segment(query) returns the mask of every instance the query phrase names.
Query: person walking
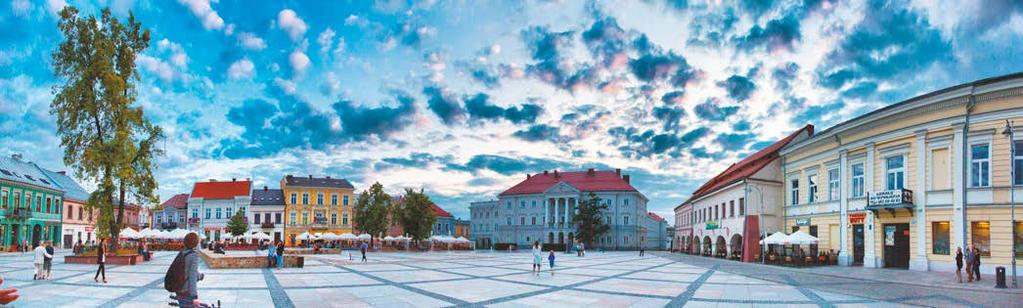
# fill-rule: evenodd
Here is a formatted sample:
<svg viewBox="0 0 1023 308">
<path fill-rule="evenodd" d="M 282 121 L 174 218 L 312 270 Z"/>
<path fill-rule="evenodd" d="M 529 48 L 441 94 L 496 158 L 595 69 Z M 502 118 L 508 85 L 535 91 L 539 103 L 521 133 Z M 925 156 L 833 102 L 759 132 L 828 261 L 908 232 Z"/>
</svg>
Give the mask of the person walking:
<svg viewBox="0 0 1023 308">
<path fill-rule="evenodd" d="M 973 247 L 974 261 L 972 265 L 973 267 L 973 272 L 976 279 L 974 280 L 979 281 L 981 280 L 980 266 L 981 264 L 981 253 L 979 249 L 974 245 Z"/>
<path fill-rule="evenodd" d="M 102 283 L 107 283 L 105 276 L 105 263 L 106 259 L 105 255 L 106 249 L 105 245 L 107 240 L 104 237 L 102 240 L 101 238 L 97 247 L 97 262 L 98 266 L 97 271 L 94 277 L 94 281 L 98 283 L 99 281 L 98 279 L 102 273 Z"/>
<path fill-rule="evenodd" d="M 55 251 L 54 247 L 52 245 L 52 241 L 49 240 L 45 242 L 45 250 L 49 256 L 44 258 L 43 270 L 45 271 L 45 279 L 50 279 L 51 275 L 52 262 Z"/>
<path fill-rule="evenodd" d="M 366 255 L 368 247 L 367 243 L 366 242 L 362 242 L 360 246 L 360 251 L 362 256 L 361 261 L 363 262 L 367 262 L 367 258 Z"/>
<path fill-rule="evenodd" d="M 44 260 L 48 257 L 53 257 L 47 253 L 44 245 L 38 245 L 34 250 L 34 256 L 33 263 L 35 270 L 33 280 L 44 279 Z"/>
<path fill-rule="evenodd" d="M 532 269 L 534 274 L 538 276 L 540 272 L 542 259 L 542 254 L 541 256 L 542 251 L 540 248 L 539 242 L 535 241 L 533 245 L 532 251 L 533 259 L 533 267 Z"/>
<path fill-rule="evenodd" d="M 277 242 L 277 268 L 284 268 L 284 243 L 282 242 Z"/>
<path fill-rule="evenodd" d="M 179 290 L 175 292 L 178 302 L 178 306 L 185 308 L 199 307 L 201 304 L 197 291 L 197 282 L 202 279 L 202 274 L 198 272 L 199 257 L 195 250 L 199 241 L 198 236 L 195 232 L 186 234 L 184 241 L 185 248 L 179 252 L 179 257 L 184 259 L 183 273 L 177 273 L 185 276 L 184 281 Z"/>
<path fill-rule="evenodd" d="M 267 260 L 268 258 L 268 267 L 272 269 L 273 268 L 275 267 L 275 263 L 277 259 L 276 255 L 277 253 L 276 247 L 274 243 L 270 243 L 270 244 L 267 249 L 268 251 Z"/>
<path fill-rule="evenodd" d="M 553 249 L 552 248 L 549 252 L 548 257 L 549 265 L 551 276 L 555 275 L 553 270 L 555 265 L 555 261 L 556 257 Z"/>
<path fill-rule="evenodd" d="M 965 252 L 964 255 L 965 266 L 967 275 L 967 282 L 973 282 L 973 264 L 975 257 L 973 250 L 968 247 Z"/>
<path fill-rule="evenodd" d="M 963 259 L 963 255 L 961 247 L 957 247 L 956 252 L 955 259 L 957 268 L 956 273 L 956 275 L 958 283 L 962 283 L 962 277 Z"/>
<path fill-rule="evenodd" d="M 22 254 L 26 253 L 29 249 L 29 245 L 27 240 L 23 240 L 22 242 L 21 249 Z"/>
</svg>

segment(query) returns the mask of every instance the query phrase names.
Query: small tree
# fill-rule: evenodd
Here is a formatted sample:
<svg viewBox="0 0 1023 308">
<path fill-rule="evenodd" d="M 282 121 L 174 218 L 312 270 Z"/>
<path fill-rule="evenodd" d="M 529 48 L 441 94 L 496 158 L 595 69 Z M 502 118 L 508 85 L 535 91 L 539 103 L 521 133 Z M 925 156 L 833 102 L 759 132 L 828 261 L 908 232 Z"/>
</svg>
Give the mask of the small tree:
<svg viewBox="0 0 1023 308">
<path fill-rule="evenodd" d="M 387 230 L 388 224 L 387 215 L 391 200 L 390 196 L 384 192 L 381 184 L 377 182 L 373 184 L 369 190 L 364 190 L 357 199 L 354 208 L 355 215 L 353 219 L 356 230 L 370 235 L 371 239 L 370 243 L 373 244 L 373 239 Z"/>
<path fill-rule="evenodd" d="M 603 218 L 603 213 L 608 209 L 608 205 L 604 204 L 601 199 L 594 193 L 590 191 L 588 199 L 579 204 L 577 213 L 573 216 L 573 220 L 576 224 L 576 239 L 585 244 L 593 243 L 597 239 L 609 231 L 610 227 L 605 222 Z"/>
<path fill-rule="evenodd" d="M 247 218 L 242 211 L 237 211 L 230 219 L 227 224 L 227 229 L 232 235 L 236 237 L 245 234 L 249 229 Z"/>
<path fill-rule="evenodd" d="M 421 190 L 417 192 L 412 189 L 406 189 L 403 203 L 394 207 L 394 213 L 391 215 L 398 220 L 406 234 L 412 238 L 413 242 L 417 243 L 421 240 L 428 238 L 436 221 L 436 217 L 430 207 L 433 203 L 427 195 Z"/>
</svg>

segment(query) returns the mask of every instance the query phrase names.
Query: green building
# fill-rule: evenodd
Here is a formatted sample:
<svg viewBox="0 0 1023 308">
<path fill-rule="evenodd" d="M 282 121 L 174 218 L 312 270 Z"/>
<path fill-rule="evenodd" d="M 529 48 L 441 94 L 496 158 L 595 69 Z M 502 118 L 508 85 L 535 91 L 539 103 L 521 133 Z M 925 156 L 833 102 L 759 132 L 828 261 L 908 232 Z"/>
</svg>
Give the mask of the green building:
<svg viewBox="0 0 1023 308">
<path fill-rule="evenodd" d="M 0 241 L 5 252 L 16 250 L 18 246 L 27 241 L 32 247 L 45 240 L 52 240 L 58 244 L 60 239 L 63 202 L 63 193 L 60 187 L 49 179 L 37 165 L 23 160 L 20 154 L 15 154 L 10 157 L 0 157 Z"/>
</svg>

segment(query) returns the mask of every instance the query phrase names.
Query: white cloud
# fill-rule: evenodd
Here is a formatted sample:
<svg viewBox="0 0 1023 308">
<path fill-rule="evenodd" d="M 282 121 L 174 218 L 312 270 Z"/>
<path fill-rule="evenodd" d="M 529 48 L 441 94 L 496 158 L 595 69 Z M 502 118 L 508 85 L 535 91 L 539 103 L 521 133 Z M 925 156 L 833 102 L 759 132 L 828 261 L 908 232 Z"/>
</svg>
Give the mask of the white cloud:
<svg viewBox="0 0 1023 308">
<path fill-rule="evenodd" d="M 251 50 L 260 50 L 265 49 L 267 45 L 263 39 L 251 33 L 247 32 L 239 33 L 238 38 L 239 44 L 244 48 Z"/>
<path fill-rule="evenodd" d="M 297 86 L 295 82 L 277 77 L 275 77 L 274 82 L 275 86 L 276 86 L 288 94 L 295 94 Z"/>
<path fill-rule="evenodd" d="M 288 33 L 289 37 L 294 41 L 298 41 L 304 35 L 307 30 L 307 25 L 296 13 L 296 12 L 290 9 L 281 10 L 278 15 L 277 24 Z"/>
<path fill-rule="evenodd" d="M 219 30 L 224 27 L 224 21 L 215 10 L 212 9 L 209 0 L 178 0 L 178 2 L 188 7 L 194 15 L 200 19 L 205 29 L 210 30 L 214 29 Z"/>
<path fill-rule="evenodd" d="M 144 69 L 154 74 L 163 81 L 168 82 L 173 81 L 175 73 L 171 65 L 164 61 L 141 53 L 136 59 L 136 63 Z"/>
<path fill-rule="evenodd" d="M 322 54 L 326 54 L 331 48 L 333 44 L 333 38 L 337 33 L 329 27 L 324 30 L 324 31 L 320 33 L 317 39 L 317 42 L 320 46 L 320 50 Z"/>
<path fill-rule="evenodd" d="M 170 61 L 173 65 L 182 68 L 187 67 L 188 57 L 183 48 L 179 44 L 172 42 L 165 38 L 157 42 L 158 50 L 162 52 L 171 52 Z"/>
<path fill-rule="evenodd" d="M 331 96 L 339 92 L 341 88 L 341 84 L 334 72 L 328 72 L 325 77 L 325 79 L 320 88 L 322 94 L 326 96 Z"/>
<path fill-rule="evenodd" d="M 224 30 L 225 35 L 229 36 L 232 35 L 233 35 L 235 28 L 235 24 L 232 23 L 227 25 Z"/>
<path fill-rule="evenodd" d="M 228 69 L 227 74 L 229 78 L 235 80 L 246 79 L 250 79 L 255 76 L 255 70 L 253 62 L 246 58 L 243 58 L 231 64 Z"/>
<path fill-rule="evenodd" d="M 360 20 L 358 16 L 353 14 L 350 14 L 345 20 L 345 25 L 355 25 Z"/>
<path fill-rule="evenodd" d="M 47 11 L 51 13 L 53 17 L 54 16 L 58 16 L 60 10 L 62 10 L 67 4 L 65 0 L 46 0 L 46 5 Z"/>
<path fill-rule="evenodd" d="M 10 2 L 11 9 L 15 16 L 26 17 L 32 9 L 32 4 L 27 0 L 14 0 Z"/>
<path fill-rule="evenodd" d="M 294 50 L 289 56 L 289 63 L 294 71 L 294 75 L 300 75 L 304 73 L 309 66 L 310 60 L 307 55 L 303 52 L 299 50 Z"/>
</svg>

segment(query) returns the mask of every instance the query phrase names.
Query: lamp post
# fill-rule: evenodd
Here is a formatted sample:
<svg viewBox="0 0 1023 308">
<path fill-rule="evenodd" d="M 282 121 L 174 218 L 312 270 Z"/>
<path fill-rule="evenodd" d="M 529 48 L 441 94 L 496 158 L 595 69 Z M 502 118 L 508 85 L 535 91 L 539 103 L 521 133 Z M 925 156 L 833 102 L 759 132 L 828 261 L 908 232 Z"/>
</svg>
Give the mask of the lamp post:
<svg viewBox="0 0 1023 308">
<path fill-rule="evenodd" d="M 1003 133 L 1008 139 L 1009 143 L 1010 153 L 1009 161 L 1010 159 L 1010 183 L 1009 187 L 1010 193 L 1010 218 L 1013 238 L 1015 241 L 1016 235 L 1016 223 L 1014 214 L 1015 204 L 1014 200 L 1015 182 L 1015 146 L 1013 138 L 1014 134 L 1013 133 L 1014 129 L 1012 121 L 1006 120 L 1006 127 Z M 1011 260 L 1012 272 L 1012 283 L 1014 288 L 1018 288 L 1016 273 L 1015 243 L 1014 242 Z"/>
</svg>

